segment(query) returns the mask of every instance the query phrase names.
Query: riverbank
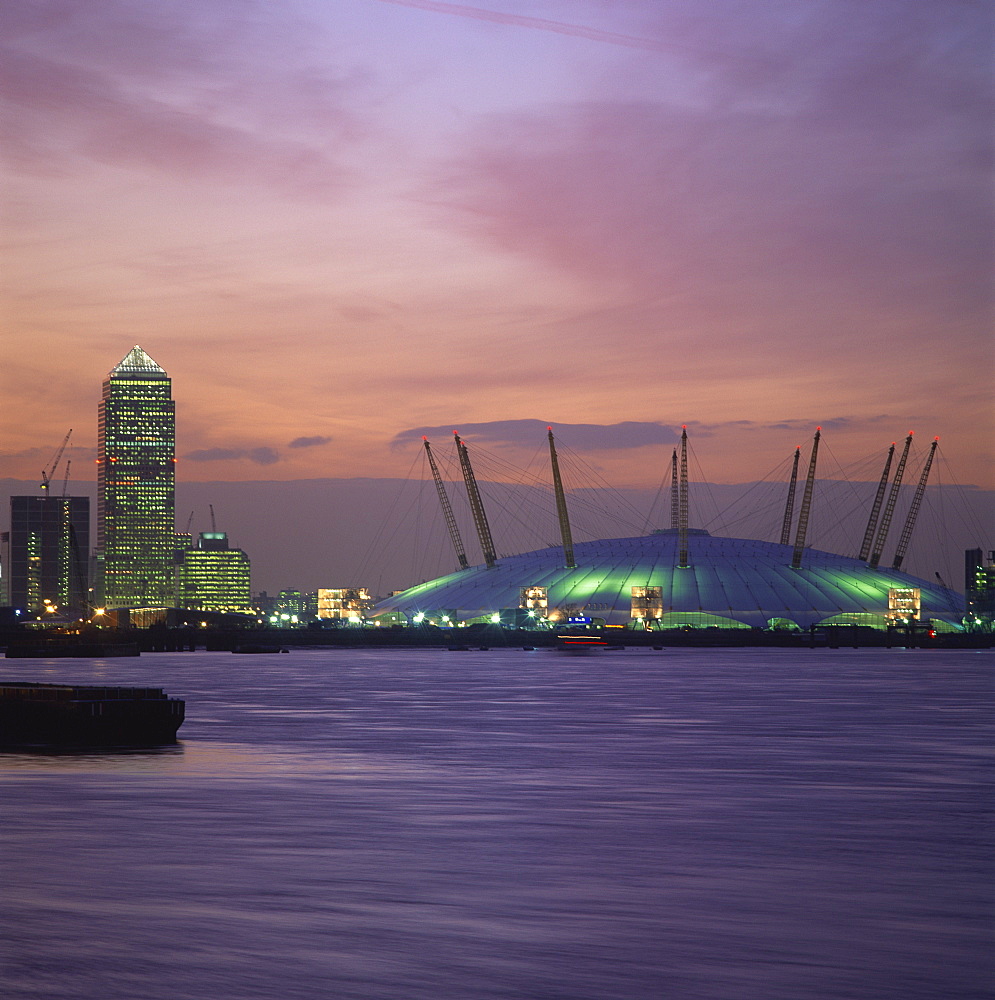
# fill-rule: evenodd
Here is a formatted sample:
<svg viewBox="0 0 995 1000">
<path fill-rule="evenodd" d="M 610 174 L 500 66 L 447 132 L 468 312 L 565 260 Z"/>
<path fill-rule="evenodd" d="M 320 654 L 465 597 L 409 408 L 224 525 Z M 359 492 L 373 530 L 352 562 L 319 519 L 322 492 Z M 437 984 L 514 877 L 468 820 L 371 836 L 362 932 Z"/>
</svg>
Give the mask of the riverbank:
<svg viewBox="0 0 995 1000">
<path fill-rule="evenodd" d="M 442 629 L 431 626 L 371 628 L 360 627 L 283 629 L 167 628 L 100 630 L 100 640 L 104 645 L 135 644 L 140 652 L 147 653 L 203 649 L 217 651 L 234 650 L 239 646 L 318 647 L 483 649 L 492 648 L 551 648 L 559 644 L 560 630 L 509 629 L 497 624 L 456 629 Z M 620 629 L 589 630 L 603 638 L 610 648 L 751 648 L 766 647 L 786 649 L 823 648 L 864 648 L 987 649 L 995 647 L 995 635 L 988 633 L 951 633 L 931 635 L 924 629 L 892 629 L 887 632 L 858 626 L 833 626 L 801 632 L 709 628 L 656 631 Z M 0 647 L 14 649 L 28 642 L 46 643 L 55 655 L 85 655 L 73 653 L 73 641 L 79 644 L 79 637 L 42 636 L 30 630 L 10 630 L 0 633 Z"/>
</svg>

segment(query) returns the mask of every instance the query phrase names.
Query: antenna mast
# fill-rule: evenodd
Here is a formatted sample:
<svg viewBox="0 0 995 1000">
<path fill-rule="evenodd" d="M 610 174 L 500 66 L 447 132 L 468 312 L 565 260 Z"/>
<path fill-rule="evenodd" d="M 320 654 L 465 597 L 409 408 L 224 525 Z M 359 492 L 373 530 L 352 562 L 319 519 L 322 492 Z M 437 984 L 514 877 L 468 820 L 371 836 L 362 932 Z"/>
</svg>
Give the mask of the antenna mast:
<svg viewBox="0 0 995 1000">
<path fill-rule="evenodd" d="M 906 439 L 902 453 L 891 488 L 869 563 L 870 568 L 877 568 L 887 536 L 897 500 L 914 432 L 910 431 Z"/>
<path fill-rule="evenodd" d="M 809 519 L 815 478 L 818 448 L 821 435 L 821 427 L 818 427 L 814 436 L 810 462 L 798 522 L 792 561 L 792 568 L 796 569 L 800 568 L 802 555 L 804 550 Z"/>
<path fill-rule="evenodd" d="M 907 550 L 922 501 L 928 477 L 935 452 L 938 446 L 938 438 L 935 438 L 932 444 L 917 485 L 913 500 L 908 513 L 896 551 L 892 568 L 895 570 L 899 570 Z"/>
<path fill-rule="evenodd" d="M 798 469 L 800 457 L 800 447 L 796 447 L 794 455 L 792 470 L 790 478 L 780 541 L 780 545 L 787 545 L 790 541 L 790 530 L 792 521 Z"/>
<path fill-rule="evenodd" d="M 461 570 L 468 568 L 468 562 L 458 528 L 444 484 L 431 451 L 429 440 L 423 436 L 424 445 L 440 502 L 442 507 L 445 519 Z"/>
<path fill-rule="evenodd" d="M 688 555 L 688 478 L 687 455 L 687 441 L 686 424 L 682 428 L 680 460 L 678 535 L 679 549 L 678 568 L 685 568 L 689 566 Z"/>
<path fill-rule="evenodd" d="M 471 467 L 467 449 L 459 437 L 458 432 L 454 431 L 456 446 L 472 512 L 485 563 L 488 569 L 493 567 L 496 561 L 496 556 L 490 531 L 479 490 Z"/>
<path fill-rule="evenodd" d="M 896 445 L 894 441 L 890 446 L 873 505 L 858 558 L 862 561 L 866 561 L 870 553 L 887 484 Z"/>
<path fill-rule="evenodd" d="M 572 569 L 576 566 L 571 532 L 563 487 L 560 473 L 552 428 L 548 427 L 548 438 L 556 504 L 566 568 Z"/>
</svg>

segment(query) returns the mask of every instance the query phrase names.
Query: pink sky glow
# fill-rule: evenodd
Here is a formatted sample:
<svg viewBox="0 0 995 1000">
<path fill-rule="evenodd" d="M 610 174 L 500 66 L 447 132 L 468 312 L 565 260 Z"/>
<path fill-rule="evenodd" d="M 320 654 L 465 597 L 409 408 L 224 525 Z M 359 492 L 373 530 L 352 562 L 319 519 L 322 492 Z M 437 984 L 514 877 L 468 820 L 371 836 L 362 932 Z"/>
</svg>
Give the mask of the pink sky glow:
<svg viewBox="0 0 995 1000">
<path fill-rule="evenodd" d="M 809 441 L 817 423 L 841 460 L 881 453 L 913 427 L 923 448 L 937 434 L 949 470 L 959 482 L 995 488 L 992 439 L 991 9 L 985 4 L 893 0 L 821 2 L 510 0 L 471 4 L 405 0 L 246 2 L 9 0 L 2 7 L 2 189 L 0 477 L 35 479 L 72 426 L 75 478 L 90 480 L 101 380 L 138 343 L 174 378 L 180 480 L 242 480 L 405 476 L 428 429 L 457 428 L 514 462 L 541 447 L 546 424 L 617 487 L 659 482 L 682 424 L 689 424 L 705 474 L 715 483 L 752 481 Z"/>
</svg>

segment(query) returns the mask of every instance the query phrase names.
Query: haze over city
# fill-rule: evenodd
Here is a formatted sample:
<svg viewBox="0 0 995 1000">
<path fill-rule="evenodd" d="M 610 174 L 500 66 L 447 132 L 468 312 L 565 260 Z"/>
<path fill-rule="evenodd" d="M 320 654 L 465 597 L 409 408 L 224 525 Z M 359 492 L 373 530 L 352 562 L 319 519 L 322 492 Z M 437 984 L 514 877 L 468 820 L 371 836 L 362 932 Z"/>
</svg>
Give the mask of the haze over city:
<svg viewBox="0 0 995 1000">
<path fill-rule="evenodd" d="M 560 438 L 618 486 L 654 486 L 682 423 L 706 446 L 714 482 L 751 482 L 824 425 L 848 456 L 880 451 L 912 426 L 926 441 L 939 434 L 953 479 L 991 488 L 989 108 L 988 19 L 984 5 L 910 3 L 495 3 L 486 7 L 430 2 L 73 4 L 12 2 L 5 5 L 4 396 L 0 477 L 34 479 L 69 427 L 74 427 L 74 479 L 89 480 L 99 385 L 109 368 L 139 342 L 174 378 L 180 481 L 406 476 L 424 433 L 459 431 L 516 463 L 535 451 L 534 426 L 557 425 Z"/>
</svg>

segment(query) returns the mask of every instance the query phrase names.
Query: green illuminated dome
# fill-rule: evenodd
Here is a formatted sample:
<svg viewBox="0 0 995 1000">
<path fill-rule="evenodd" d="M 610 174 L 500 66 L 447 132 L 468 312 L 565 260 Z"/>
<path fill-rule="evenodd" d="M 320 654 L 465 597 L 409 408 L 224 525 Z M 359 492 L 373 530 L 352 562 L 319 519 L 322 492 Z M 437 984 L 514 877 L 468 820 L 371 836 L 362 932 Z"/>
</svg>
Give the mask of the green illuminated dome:
<svg viewBox="0 0 995 1000">
<path fill-rule="evenodd" d="M 575 544 L 575 568 L 565 568 L 562 548 L 554 547 L 500 559 L 490 568 L 472 567 L 411 588 L 380 603 L 373 613 L 400 612 L 412 621 L 420 614 L 437 615 L 441 612 L 462 621 L 524 606 L 523 592 L 530 590 L 547 604 L 546 615 L 561 620 L 576 614 L 601 619 L 611 625 L 627 625 L 636 617 L 655 619 L 663 625 L 709 625 L 765 627 L 775 624 L 805 628 L 829 620 L 883 624 L 892 590 L 918 590 L 922 596 L 920 618 L 958 624 L 964 611 L 962 597 L 953 591 L 894 569 L 871 568 L 860 560 L 806 548 L 799 569 L 792 568 L 792 546 L 754 540 L 714 536 L 699 529 L 687 532 L 688 566 L 680 568 L 678 532 L 674 529 L 640 537 L 606 539 Z"/>
</svg>

